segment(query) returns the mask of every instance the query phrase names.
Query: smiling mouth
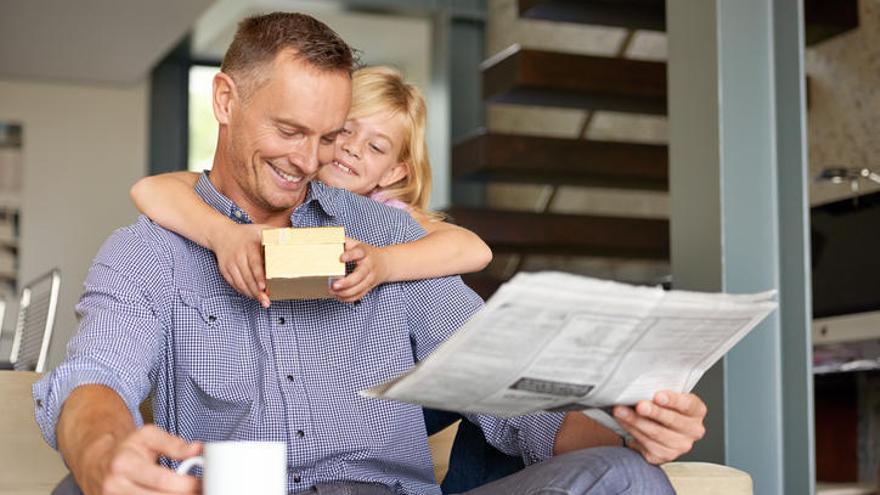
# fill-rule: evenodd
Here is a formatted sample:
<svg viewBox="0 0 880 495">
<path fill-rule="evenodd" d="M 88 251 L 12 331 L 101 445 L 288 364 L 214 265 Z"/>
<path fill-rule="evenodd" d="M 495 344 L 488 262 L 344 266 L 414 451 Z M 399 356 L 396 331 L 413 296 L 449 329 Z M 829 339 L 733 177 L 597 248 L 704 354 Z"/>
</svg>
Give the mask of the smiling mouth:
<svg viewBox="0 0 880 495">
<path fill-rule="evenodd" d="M 340 170 L 346 174 L 355 176 L 359 174 L 354 173 L 354 170 L 337 160 L 332 161 L 332 165 Z"/>
<path fill-rule="evenodd" d="M 301 176 L 295 176 L 287 173 L 281 170 L 270 163 L 266 162 L 274 172 L 286 182 L 291 184 L 301 182 L 304 178 Z"/>
</svg>

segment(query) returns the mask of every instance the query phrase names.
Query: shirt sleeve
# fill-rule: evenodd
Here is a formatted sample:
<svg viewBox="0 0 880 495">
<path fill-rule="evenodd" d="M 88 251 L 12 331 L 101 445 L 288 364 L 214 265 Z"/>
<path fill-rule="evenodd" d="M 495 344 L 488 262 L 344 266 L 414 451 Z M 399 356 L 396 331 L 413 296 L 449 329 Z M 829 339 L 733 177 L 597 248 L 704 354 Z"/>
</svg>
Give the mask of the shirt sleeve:
<svg viewBox="0 0 880 495">
<path fill-rule="evenodd" d="M 459 276 L 403 282 L 408 322 L 412 338 L 415 356 L 418 361 L 426 358 L 437 346 L 448 338 L 482 307 L 483 300 L 462 282 Z M 527 465 L 542 461 L 552 456 L 556 435 L 564 417 L 564 413 L 546 413 L 504 419 L 485 415 L 465 414 L 466 418 L 481 428 L 488 442 L 501 451 L 509 455 L 519 455 Z M 413 220 L 414 225 L 404 224 L 404 243 L 424 237 L 424 230 Z"/>
<path fill-rule="evenodd" d="M 123 229 L 113 234 L 104 245 L 92 265 L 86 279 L 84 292 L 76 308 L 79 319 L 79 328 L 68 344 L 67 355 L 63 362 L 34 385 L 33 392 L 36 419 L 44 438 L 53 448 L 57 448 L 56 427 L 63 404 L 72 391 L 79 386 L 89 384 L 105 385 L 120 395 L 138 426 L 143 424 L 138 407 L 150 391 L 149 374 L 156 361 L 162 341 L 163 327 L 150 294 L 150 287 L 159 283 L 156 274 L 159 264 L 154 251 L 130 231 Z"/>
<path fill-rule="evenodd" d="M 510 418 L 500 418 L 486 415 L 464 414 L 466 418 L 481 428 L 488 442 L 501 451 L 509 455 L 517 455 L 521 456 L 525 464 L 529 465 L 543 461 L 553 456 L 556 436 L 566 413 L 541 413 Z"/>
</svg>

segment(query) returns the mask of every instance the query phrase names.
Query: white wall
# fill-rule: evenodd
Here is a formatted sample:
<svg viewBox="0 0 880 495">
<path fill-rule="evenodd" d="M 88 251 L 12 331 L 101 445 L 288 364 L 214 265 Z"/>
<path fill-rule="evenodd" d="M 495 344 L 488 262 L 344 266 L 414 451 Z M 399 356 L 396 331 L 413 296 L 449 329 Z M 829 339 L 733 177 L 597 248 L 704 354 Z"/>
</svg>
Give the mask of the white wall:
<svg viewBox="0 0 880 495">
<path fill-rule="evenodd" d="M 0 80 L 0 121 L 17 121 L 23 125 L 23 155 L 24 161 L 20 248 L 19 283 L 25 283 L 54 267 L 62 270 L 61 296 L 49 360 L 50 368 L 63 358 L 67 341 L 77 326 L 73 308 L 79 298 L 85 276 L 93 258 L 105 238 L 116 228 L 131 223 L 137 215 L 127 196 L 130 185 L 145 174 L 147 158 L 148 85 L 144 83 L 129 87 L 58 84 L 24 80 Z M 9 342 L 0 343 L 0 352 L 9 352 Z"/>
</svg>

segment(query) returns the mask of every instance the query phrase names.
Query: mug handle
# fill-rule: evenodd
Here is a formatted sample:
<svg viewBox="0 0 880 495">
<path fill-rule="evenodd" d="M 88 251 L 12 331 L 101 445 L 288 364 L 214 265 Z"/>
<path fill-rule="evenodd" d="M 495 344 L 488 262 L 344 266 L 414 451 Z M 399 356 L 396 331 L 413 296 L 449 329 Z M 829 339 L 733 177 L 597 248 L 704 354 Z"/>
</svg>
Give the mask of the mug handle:
<svg viewBox="0 0 880 495">
<path fill-rule="evenodd" d="M 180 465 L 176 470 L 176 474 L 187 474 L 193 467 L 197 466 L 204 467 L 204 460 L 203 456 L 194 456 L 183 461 Z"/>
</svg>

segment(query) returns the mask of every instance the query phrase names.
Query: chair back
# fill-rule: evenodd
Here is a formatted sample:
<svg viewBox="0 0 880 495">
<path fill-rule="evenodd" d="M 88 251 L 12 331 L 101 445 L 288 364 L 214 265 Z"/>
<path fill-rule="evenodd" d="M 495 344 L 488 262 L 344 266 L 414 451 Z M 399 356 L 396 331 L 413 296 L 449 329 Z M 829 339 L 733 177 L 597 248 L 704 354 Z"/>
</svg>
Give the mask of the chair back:
<svg viewBox="0 0 880 495">
<path fill-rule="evenodd" d="M 12 348 L 11 359 L 15 370 L 43 372 L 45 369 L 49 346 L 56 316 L 61 280 L 60 270 L 54 269 L 48 273 L 36 279 L 21 289 L 18 315 Z"/>
<path fill-rule="evenodd" d="M 3 339 L 4 333 L 4 329 L 3 325 L 5 318 L 5 314 L 7 302 L 3 299 L 0 299 L 0 346 L 2 346 Z"/>
</svg>

